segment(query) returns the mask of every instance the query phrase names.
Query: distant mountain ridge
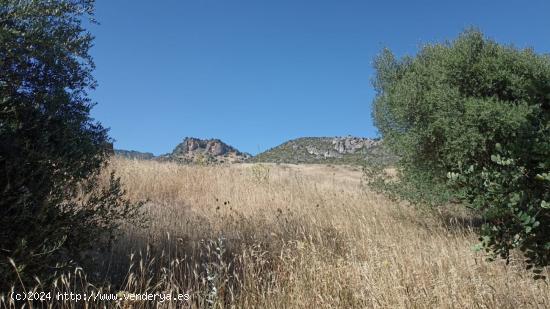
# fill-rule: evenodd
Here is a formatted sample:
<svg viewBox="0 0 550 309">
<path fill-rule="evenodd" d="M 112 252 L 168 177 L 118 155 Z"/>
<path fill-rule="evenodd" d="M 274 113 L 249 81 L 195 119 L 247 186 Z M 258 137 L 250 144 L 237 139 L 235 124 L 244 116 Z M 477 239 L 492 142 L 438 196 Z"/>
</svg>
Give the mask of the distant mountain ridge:
<svg viewBox="0 0 550 309">
<path fill-rule="evenodd" d="M 381 140 L 367 138 L 346 136 L 348 137 L 303 137 L 288 141 L 255 156 L 242 152 L 218 139 L 201 139 L 188 136 L 169 153 L 155 157 L 152 153 L 145 152 L 122 150 L 115 150 L 115 155 L 132 159 L 168 161 L 190 164 L 209 164 L 232 163 L 256 163 L 260 162 L 273 163 L 308 164 L 314 163 L 327 164 L 344 164 L 359 165 L 368 162 L 380 165 L 386 165 L 395 162 L 396 158 L 384 145 Z"/>
<path fill-rule="evenodd" d="M 114 149 L 114 153 L 115 155 L 125 157 L 131 159 L 147 160 L 151 160 L 155 158 L 154 154 L 153 153 L 130 150 Z"/>
<path fill-rule="evenodd" d="M 369 138 L 346 136 L 348 137 L 303 137 L 288 141 L 280 145 L 259 154 L 248 160 L 248 162 L 260 162 L 306 164 L 314 163 L 337 164 L 362 164 L 369 162 L 376 164 L 388 164 L 395 162 L 396 158 L 384 145 L 380 139 L 373 139 Z"/>
</svg>

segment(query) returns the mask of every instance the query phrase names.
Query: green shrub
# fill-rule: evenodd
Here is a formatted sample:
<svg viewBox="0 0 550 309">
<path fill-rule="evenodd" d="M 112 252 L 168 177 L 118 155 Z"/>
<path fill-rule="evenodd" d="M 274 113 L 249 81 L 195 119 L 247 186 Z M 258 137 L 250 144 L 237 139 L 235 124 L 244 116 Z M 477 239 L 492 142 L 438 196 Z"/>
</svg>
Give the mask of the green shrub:
<svg viewBox="0 0 550 309">
<path fill-rule="evenodd" d="M 17 278 L 9 259 L 13 260 L 24 283 L 37 276 L 44 279 L 61 268 L 83 262 L 83 251 L 95 248 L 106 248 L 119 225 L 126 219 L 137 218 L 139 205 L 126 201 L 118 179 L 112 175 L 106 186 L 101 185 L 100 174 L 112 150 L 111 142 L 107 135 L 107 130 L 89 117 L 92 104 L 86 92 L 95 87 L 95 82 L 91 74 L 94 65 L 88 52 L 94 38 L 82 27 L 82 20 L 92 15 L 93 0 L 58 0 L 42 1 L 20 0 L 0 0 L 0 240 L 0 287 L 10 286 Z"/>
<path fill-rule="evenodd" d="M 478 210 L 486 221 L 480 234 L 484 249 L 508 260 L 511 250 L 517 248 L 523 252 L 529 268 L 534 267 L 537 274 L 550 260 L 550 56 L 537 54 L 532 50 L 500 45 L 473 29 L 462 33 L 455 41 L 424 46 L 416 56 L 397 60 L 390 51 L 384 50 L 374 63 L 377 73 L 374 83 L 377 93 L 374 103 L 373 117 L 386 142 L 399 157 L 400 182 L 385 184 L 395 195 L 417 202 L 428 201 L 434 206 L 459 197 L 468 206 Z"/>
</svg>

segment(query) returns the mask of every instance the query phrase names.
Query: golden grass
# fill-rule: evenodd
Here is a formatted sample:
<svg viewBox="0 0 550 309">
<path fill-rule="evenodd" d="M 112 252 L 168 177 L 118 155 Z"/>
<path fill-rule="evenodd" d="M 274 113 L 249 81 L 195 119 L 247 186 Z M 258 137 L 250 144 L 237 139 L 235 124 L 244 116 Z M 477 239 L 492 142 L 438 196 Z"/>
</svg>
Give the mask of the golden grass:
<svg viewBox="0 0 550 309">
<path fill-rule="evenodd" d="M 112 166 L 122 178 L 130 197 L 136 200 L 147 199 L 146 212 L 151 224 L 144 230 L 126 226 L 124 237 L 118 242 L 106 267 L 109 273 L 126 275 L 121 288 L 131 292 L 188 292 L 191 296 L 191 302 L 165 302 L 159 306 L 170 308 L 189 307 L 320 308 L 521 308 L 550 308 L 550 289 L 546 283 L 532 280 L 531 274 L 523 270 L 521 263 L 513 260 L 507 267 L 503 262 L 486 263 L 483 254 L 474 252 L 471 248 L 478 241 L 475 232 L 460 220 L 389 201 L 383 196 L 373 193 L 362 185 L 361 170 L 338 166 L 306 165 L 270 165 L 188 166 L 166 163 L 113 159 Z M 130 252 L 136 252 L 129 271 L 126 257 Z M 133 302 L 134 307 L 154 306 L 149 302 Z M 123 308 L 128 303 L 118 302 Z"/>
</svg>

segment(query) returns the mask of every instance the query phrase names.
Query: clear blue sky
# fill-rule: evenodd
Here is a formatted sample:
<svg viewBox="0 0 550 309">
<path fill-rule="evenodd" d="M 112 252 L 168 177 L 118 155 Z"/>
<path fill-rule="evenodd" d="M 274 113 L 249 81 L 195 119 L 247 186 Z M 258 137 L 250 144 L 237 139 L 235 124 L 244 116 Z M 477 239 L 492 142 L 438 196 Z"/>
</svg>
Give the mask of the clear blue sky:
<svg viewBox="0 0 550 309">
<path fill-rule="evenodd" d="M 375 1 L 305 0 L 160 0 L 156 1 L 118 0 L 97 0 L 96 16 L 101 25 L 90 27 L 96 38 L 92 51 L 97 67 L 95 74 L 100 86 L 91 95 L 97 103 L 92 115 L 110 129 L 116 148 L 148 151 L 158 154 L 169 152 L 186 136 L 219 138 L 243 151 L 256 153 L 295 137 L 351 135 L 373 137 L 377 134 L 371 118 L 371 104 L 374 94 L 370 81 L 373 75 L 372 60 L 383 47 L 390 47 L 397 55 L 414 54 L 422 44 L 452 39 L 465 28 L 476 26 L 488 36 L 502 43 L 512 43 L 520 47 L 533 47 L 539 53 L 550 53 L 550 0 L 518 1 Z"/>
</svg>

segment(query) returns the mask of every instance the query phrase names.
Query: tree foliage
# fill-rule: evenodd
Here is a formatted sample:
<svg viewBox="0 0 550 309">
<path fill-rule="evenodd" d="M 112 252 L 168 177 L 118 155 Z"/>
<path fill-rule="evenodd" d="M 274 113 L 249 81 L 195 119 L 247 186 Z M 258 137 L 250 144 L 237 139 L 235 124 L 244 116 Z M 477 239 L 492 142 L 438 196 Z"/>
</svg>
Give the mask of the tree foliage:
<svg viewBox="0 0 550 309">
<path fill-rule="evenodd" d="M 94 38 L 82 25 L 86 19 L 92 20 L 93 0 L 0 0 L 0 268 L 0 281 L 6 284 L 14 281 L 14 272 L 7 258 L 13 259 L 24 279 L 39 275 L 47 275 L 71 261 L 80 261 L 82 251 L 107 244 L 124 218 L 136 218 L 139 206 L 126 201 L 118 179 L 112 176 L 106 187 L 99 186 L 100 171 L 105 165 L 112 147 L 105 128 L 90 118 L 91 102 L 87 93 L 97 85 L 92 75 L 94 64 L 89 53 Z"/>
<path fill-rule="evenodd" d="M 451 42 L 424 46 L 416 56 L 398 59 L 387 49 L 375 60 L 376 76 L 374 83 L 377 93 L 374 103 L 373 117 L 386 142 L 399 156 L 400 183 L 394 184 L 393 192 L 416 202 L 429 200 L 434 205 L 458 198 L 471 207 L 479 211 L 485 221 L 481 234 L 482 243 L 487 250 L 508 260 L 511 250 L 517 248 L 523 252 L 529 268 L 534 267 L 536 273 L 550 262 L 550 56 L 537 54 L 531 49 L 522 49 L 501 45 L 487 38 L 478 30 L 468 30 Z"/>
</svg>

